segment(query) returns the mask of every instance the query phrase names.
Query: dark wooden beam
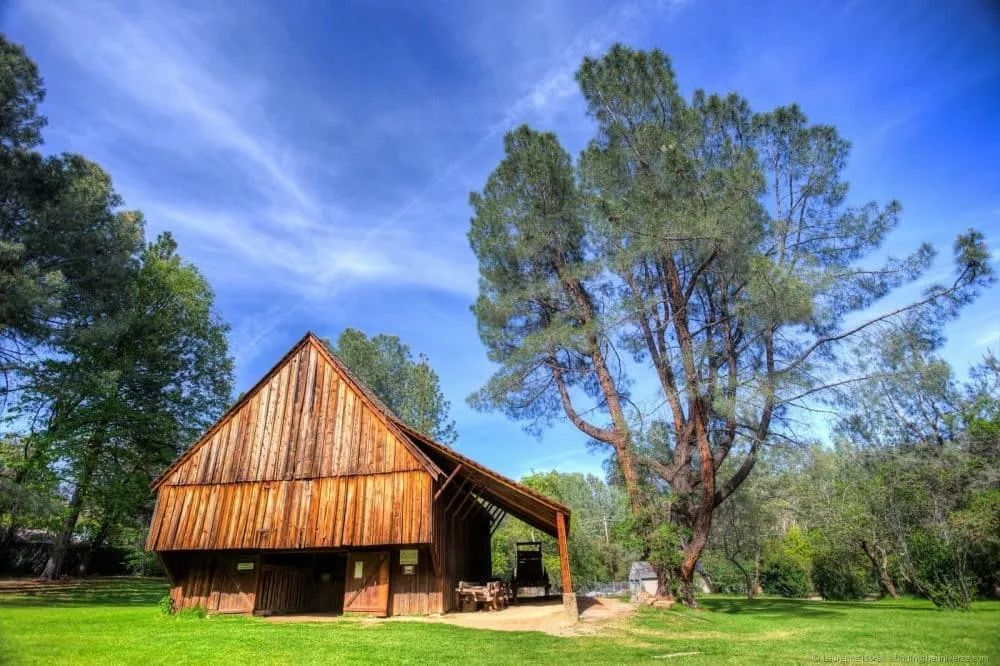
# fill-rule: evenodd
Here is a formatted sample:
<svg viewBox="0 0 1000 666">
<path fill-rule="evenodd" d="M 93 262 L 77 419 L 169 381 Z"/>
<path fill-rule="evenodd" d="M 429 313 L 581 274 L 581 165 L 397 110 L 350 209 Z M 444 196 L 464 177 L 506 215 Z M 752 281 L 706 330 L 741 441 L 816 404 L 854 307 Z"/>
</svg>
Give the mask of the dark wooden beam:
<svg viewBox="0 0 1000 666">
<path fill-rule="evenodd" d="M 493 524 L 491 528 L 490 535 L 492 537 L 499 527 L 506 516 L 506 512 L 501 510 L 500 516 Z"/>
<path fill-rule="evenodd" d="M 449 501 L 445 507 L 444 512 L 446 515 L 447 513 L 457 498 L 462 495 L 462 490 L 467 486 L 469 482 L 467 478 L 463 478 L 461 482 L 457 488 L 455 493 Z"/>
<path fill-rule="evenodd" d="M 463 463 L 459 463 L 452 472 L 446 479 L 441 486 L 437 491 L 434 496 L 434 501 L 438 500 L 440 496 L 463 467 Z"/>
</svg>

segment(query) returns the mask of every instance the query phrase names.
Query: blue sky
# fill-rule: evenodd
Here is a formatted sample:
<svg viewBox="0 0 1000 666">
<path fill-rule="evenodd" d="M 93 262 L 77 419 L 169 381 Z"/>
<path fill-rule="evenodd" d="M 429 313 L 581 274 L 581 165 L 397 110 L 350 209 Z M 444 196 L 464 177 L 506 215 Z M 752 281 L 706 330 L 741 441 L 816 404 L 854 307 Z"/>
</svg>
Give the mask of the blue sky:
<svg viewBox="0 0 1000 666">
<path fill-rule="evenodd" d="M 904 218 L 886 250 L 900 254 L 928 239 L 942 251 L 932 277 L 945 279 L 953 236 L 970 226 L 984 230 L 993 249 L 1000 240 L 1000 8 L 988 0 L 771 3 L 636 0 L 613 4 L 572 0 L 405 3 L 345 2 L 230 3 L 114 3 L 29 0 L 0 3 L 0 30 L 28 47 L 48 86 L 46 150 L 80 152 L 106 167 L 129 206 L 145 211 L 151 235 L 168 228 L 213 284 L 221 313 L 231 325 L 239 391 L 248 387 L 308 329 L 333 338 L 346 326 L 396 334 L 432 359 L 458 424 L 460 450 L 513 477 L 533 469 L 599 470 L 600 458 L 586 451 L 583 437 L 567 424 L 557 424 L 538 441 L 501 415 L 475 413 L 464 401 L 492 372 L 468 308 L 476 294 L 476 265 L 465 238 L 469 219 L 468 192 L 480 188 L 500 157 L 502 133 L 522 122 L 557 132 L 572 154 L 580 150 L 593 131 L 572 77 L 583 56 L 599 54 L 617 40 L 639 48 L 659 47 L 671 55 L 683 90 L 740 91 L 757 110 L 797 101 L 814 121 L 834 124 L 855 145 L 848 171 L 853 201 L 900 199 Z M 962 370 L 1000 343 L 1000 300 L 995 289 L 949 327 L 945 356 Z"/>
</svg>

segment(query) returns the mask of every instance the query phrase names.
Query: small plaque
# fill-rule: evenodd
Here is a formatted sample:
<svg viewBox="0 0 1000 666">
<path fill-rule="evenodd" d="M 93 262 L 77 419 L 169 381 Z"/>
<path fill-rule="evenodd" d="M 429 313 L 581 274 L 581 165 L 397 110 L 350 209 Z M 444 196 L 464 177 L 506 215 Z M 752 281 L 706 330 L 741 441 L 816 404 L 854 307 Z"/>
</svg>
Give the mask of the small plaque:
<svg viewBox="0 0 1000 666">
<path fill-rule="evenodd" d="M 364 565 L 364 561 L 355 561 L 354 565 L 354 569 L 353 576 L 355 579 L 359 579 L 363 578 Z"/>
<path fill-rule="evenodd" d="M 416 569 L 415 565 L 402 565 L 402 575 L 415 575 L 415 569 Z"/>
<path fill-rule="evenodd" d="M 237 571 L 253 571 L 255 566 L 254 562 L 237 562 Z"/>
<path fill-rule="evenodd" d="M 402 549 L 399 551 L 400 561 L 400 565 L 414 565 L 418 564 L 418 549 Z"/>
</svg>

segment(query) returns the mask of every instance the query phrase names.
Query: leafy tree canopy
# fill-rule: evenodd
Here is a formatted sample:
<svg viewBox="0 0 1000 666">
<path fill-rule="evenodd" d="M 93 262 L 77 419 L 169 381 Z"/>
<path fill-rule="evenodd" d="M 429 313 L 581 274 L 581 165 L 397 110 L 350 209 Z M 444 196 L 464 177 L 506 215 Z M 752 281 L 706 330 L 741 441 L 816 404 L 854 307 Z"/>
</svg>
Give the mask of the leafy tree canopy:
<svg viewBox="0 0 1000 666">
<path fill-rule="evenodd" d="M 411 427 L 441 442 L 451 444 L 458 438 L 455 425 L 449 414 L 450 405 L 441 392 L 439 378 L 424 354 L 414 359 L 409 348 L 397 336 L 381 334 L 369 338 L 360 330 L 348 328 L 341 333 L 334 349 L 338 356 L 355 375 L 362 381 L 397 415 Z"/>
<path fill-rule="evenodd" d="M 923 276 L 935 254 L 924 244 L 908 255 L 876 261 L 875 255 L 900 218 L 898 202 L 851 204 L 843 174 L 850 146 L 832 126 L 812 124 L 795 104 L 759 113 L 737 94 L 721 96 L 697 90 L 688 100 L 681 96 L 667 55 L 615 46 L 604 57 L 584 60 L 576 76 L 596 134 L 575 162 L 553 135 L 522 126 L 505 135 L 503 159 L 471 202 L 474 213 L 468 238 L 480 264 L 480 294 L 474 306 L 480 336 L 498 370 L 470 400 L 481 409 L 497 409 L 539 427 L 561 415 L 614 456 L 636 515 L 649 505 L 652 493 L 670 492 L 670 517 L 689 532 L 678 572 L 688 603 L 695 564 L 708 536 L 713 512 L 750 474 L 766 442 L 775 437 L 794 437 L 789 420 L 810 398 L 845 378 L 830 371 L 855 334 L 915 312 L 938 328 L 992 280 L 982 234 L 964 233 L 955 242 L 955 276 L 946 284 L 930 286 L 916 302 L 868 317 L 863 314 L 896 288 Z M 647 437 L 656 422 L 664 424 L 664 437 Z M 655 395 L 637 393 L 635 386 L 657 385 Z"/>
</svg>

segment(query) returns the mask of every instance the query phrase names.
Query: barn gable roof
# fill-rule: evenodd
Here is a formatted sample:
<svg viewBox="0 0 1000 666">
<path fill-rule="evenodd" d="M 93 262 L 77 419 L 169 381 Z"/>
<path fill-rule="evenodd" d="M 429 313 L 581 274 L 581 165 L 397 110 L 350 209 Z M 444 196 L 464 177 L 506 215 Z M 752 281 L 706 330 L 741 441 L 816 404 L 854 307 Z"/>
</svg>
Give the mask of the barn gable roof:
<svg viewBox="0 0 1000 666">
<path fill-rule="evenodd" d="M 422 469 L 437 479 L 442 470 L 396 426 L 396 418 L 386 413 L 386 407 L 350 373 L 321 340 L 308 332 L 255 384 L 153 482 L 154 490 L 165 483 L 212 483 L 318 477 Z M 364 430 L 364 437 L 381 440 L 377 442 L 360 441 L 360 433 L 340 433 L 344 446 L 365 448 L 356 460 L 331 460 L 329 441 L 325 451 L 314 443 L 320 432 L 309 433 L 314 442 L 297 442 L 304 434 L 298 427 L 281 429 L 284 421 L 303 420 L 316 412 L 308 410 L 322 389 L 316 382 L 323 373 L 333 384 L 331 402 L 339 398 L 341 404 L 331 404 L 326 419 L 340 418 L 354 431 Z M 238 464 L 224 464 L 222 458 L 233 458 L 240 447 L 251 447 L 253 455 L 267 457 L 269 445 L 271 458 L 254 468 L 252 463 L 239 470 Z M 275 460 L 277 448 L 286 449 L 277 455 L 296 457 L 295 462 Z M 395 449 L 385 454 L 376 450 L 380 443 Z M 303 450 L 289 451 L 296 443 L 303 444 Z M 303 399 L 291 405 L 293 393 Z M 308 362 L 320 367 L 297 367 Z M 305 427 L 323 427 L 309 422 Z M 302 395 L 314 391 L 314 397 Z M 325 433 L 328 441 L 334 433 Z"/>
<path fill-rule="evenodd" d="M 353 374 L 324 341 L 308 331 L 299 341 L 198 440 L 163 472 L 153 483 L 154 489 L 158 488 L 209 444 L 219 439 L 220 429 L 238 413 L 287 365 L 308 346 L 333 367 L 343 380 L 372 412 L 386 430 L 391 433 L 423 469 L 435 479 L 447 476 L 446 483 L 474 494 L 487 504 L 497 507 L 539 529 L 552 535 L 556 534 L 556 514 L 561 513 L 569 519 L 570 510 L 563 505 L 470 459 L 451 448 L 411 428 Z"/>
</svg>

